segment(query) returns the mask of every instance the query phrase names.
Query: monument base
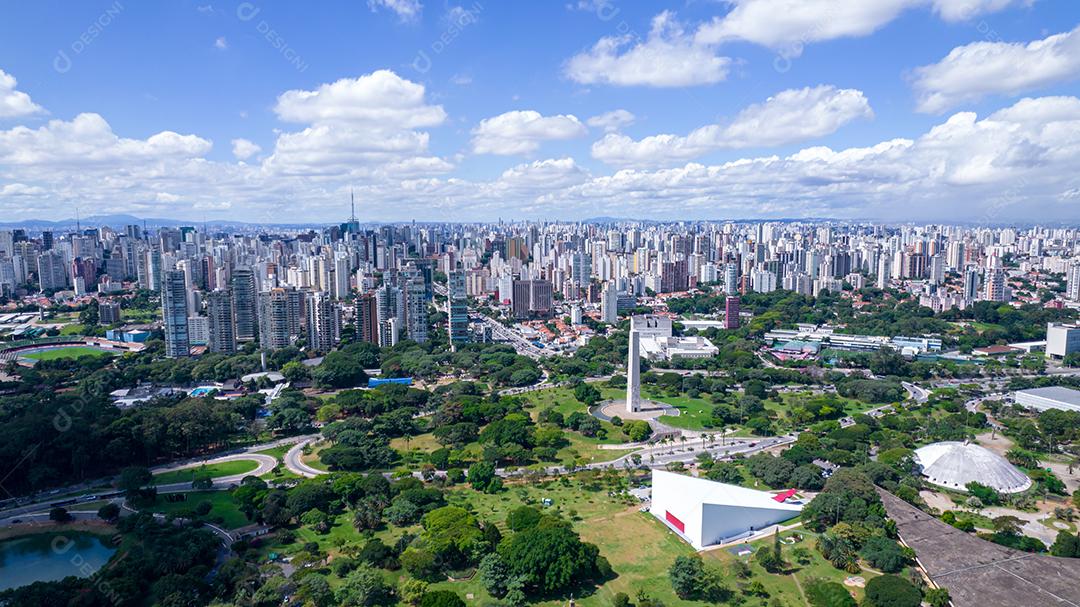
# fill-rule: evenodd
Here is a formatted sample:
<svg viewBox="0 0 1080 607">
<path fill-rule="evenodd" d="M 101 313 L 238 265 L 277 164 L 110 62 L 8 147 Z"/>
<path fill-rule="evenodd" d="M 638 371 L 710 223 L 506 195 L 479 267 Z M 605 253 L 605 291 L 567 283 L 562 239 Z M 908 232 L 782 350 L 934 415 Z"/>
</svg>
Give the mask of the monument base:
<svg viewBox="0 0 1080 607">
<path fill-rule="evenodd" d="M 608 422 L 613 416 L 625 420 L 652 420 L 664 415 L 670 415 L 675 416 L 679 414 L 678 409 L 665 403 L 648 400 L 642 400 L 638 411 L 630 413 L 627 409 L 626 399 L 607 401 L 591 409 L 594 416 Z"/>
</svg>

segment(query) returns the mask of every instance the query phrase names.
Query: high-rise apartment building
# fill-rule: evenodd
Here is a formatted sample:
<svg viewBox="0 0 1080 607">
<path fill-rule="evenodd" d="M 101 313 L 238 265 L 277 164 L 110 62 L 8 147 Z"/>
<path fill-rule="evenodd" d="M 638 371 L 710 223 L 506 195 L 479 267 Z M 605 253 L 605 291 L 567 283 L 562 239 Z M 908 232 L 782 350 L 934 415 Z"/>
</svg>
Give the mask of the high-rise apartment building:
<svg viewBox="0 0 1080 607">
<path fill-rule="evenodd" d="M 965 300 L 969 302 L 975 301 L 979 298 L 980 282 L 980 277 L 977 267 L 971 266 L 964 270 L 963 275 L 963 280 L 962 295 Z"/>
<path fill-rule="evenodd" d="M 165 352 L 167 357 L 171 358 L 186 357 L 190 355 L 190 342 L 188 328 L 188 311 L 186 281 L 184 272 L 180 270 L 170 270 L 164 273 L 162 296 L 162 304 L 165 338 Z"/>
<path fill-rule="evenodd" d="M 258 317 L 260 346 L 266 350 L 274 350 L 291 346 L 300 332 L 303 305 L 301 292 L 292 289 L 276 288 L 258 295 Z"/>
<path fill-rule="evenodd" d="M 448 275 L 449 338 L 452 346 L 469 342 L 469 324 L 465 272 L 461 270 L 452 270 Z"/>
<path fill-rule="evenodd" d="M 396 344 L 405 318 L 405 310 L 404 293 L 400 288 L 389 284 L 383 284 L 375 293 L 377 302 L 378 340 L 379 345 L 385 347 Z"/>
<path fill-rule="evenodd" d="M 1080 263 L 1072 262 L 1066 269 L 1066 298 L 1072 301 L 1080 301 Z"/>
<path fill-rule="evenodd" d="M 105 326 L 121 323 L 121 306 L 119 302 L 113 301 L 103 301 L 98 304 L 98 324 Z"/>
<path fill-rule="evenodd" d="M 52 291 L 64 289 L 70 286 L 69 276 L 63 255 L 59 251 L 53 250 L 41 252 L 37 257 L 37 268 L 38 280 L 41 291 Z"/>
<path fill-rule="evenodd" d="M 601 295 L 601 321 L 610 324 L 615 324 L 618 320 L 618 295 L 614 283 L 609 281 L 604 286 Z"/>
<path fill-rule="evenodd" d="M 1002 302 L 1007 301 L 1006 283 L 1004 270 L 1000 268 L 994 268 L 987 271 L 985 287 L 984 299 L 990 301 Z"/>
<path fill-rule="evenodd" d="M 258 331 L 257 296 L 256 282 L 253 270 L 248 267 L 238 267 L 233 270 L 230 283 L 231 287 L 235 322 L 235 337 L 238 342 L 254 341 Z"/>
<path fill-rule="evenodd" d="M 307 347 L 317 352 L 324 353 L 330 352 L 337 345 L 340 340 L 342 317 L 340 306 L 330 298 L 329 294 L 320 292 L 307 294 L 305 305 L 307 338 Z"/>
<path fill-rule="evenodd" d="M 214 290 L 207 296 L 207 313 L 209 320 L 209 338 L 208 343 L 210 352 L 230 354 L 236 352 L 236 342 L 233 294 L 227 290 Z"/>
<path fill-rule="evenodd" d="M 358 339 L 367 342 L 377 344 L 379 343 L 379 329 L 378 308 L 376 296 L 372 291 L 367 293 L 363 293 L 356 299 L 356 323 Z"/>
<path fill-rule="evenodd" d="M 738 329 L 740 325 L 740 298 L 737 296 L 727 296 L 725 300 L 725 313 L 724 328 L 730 330 Z"/>
<path fill-rule="evenodd" d="M 427 290 L 422 276 L 417 273 L 408 278 L 405 284 L 406 322 L 408 338 L 419 343 L 425 343 L 428 338 L 428 319 Z"/>
</svg>

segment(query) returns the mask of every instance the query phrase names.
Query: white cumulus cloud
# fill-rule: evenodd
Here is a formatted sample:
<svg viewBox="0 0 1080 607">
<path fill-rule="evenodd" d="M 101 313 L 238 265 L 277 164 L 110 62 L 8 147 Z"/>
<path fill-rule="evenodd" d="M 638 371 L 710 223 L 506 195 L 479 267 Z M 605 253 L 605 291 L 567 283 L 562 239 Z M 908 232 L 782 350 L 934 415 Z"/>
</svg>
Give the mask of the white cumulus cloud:
<svg viewBox="0 0 1080 607">
<path fill-rule="evenodd" d="M 45 109 L 32 101 L 29 95 L 16 89 L 17 82 L 14 76 L 0 70 L 0 119 L 16 118 L 45 113 Z"/>
<path fill-rule="evenodd" d="M 538 149 L 541 142 L 549 140 L 564 140 L 582 136 L 588 131 L 585 127 L 574 115 L 562 115 L 544 116 L 533 110 L 507 112 L 484 120 L 472 131 L 472 143 L 474 152 L 481 154 L 512 155 L 531 153 Z"/>
<path fill-rule="evenodd" d="M 338 122 L 359 123 L 407 128 L 434 126 L 442 123 L 447 116 L 442 106 L 425 104 L 425 86 L 400 77 L 391 70 L 380 70 L 357 78 L 345 78 L 332 83 L 322 85 L 314 90 L 289 90 L 279 96 L 274 111 L 283 120 L 291 122 L 314 123 Z"/>
<path fill-rule="evenodd" d="M 839 38 L 864 36 L 874 32 L 895 19 L 906 10 L 916 8 L 928 8 L 945 20 L 952 22 L 967 20 L 980 15 L 999 11 L 1011 5 L 1028 5 L 1030 0 L 728 0 L 734 6 L 728 13 L 702 26 L 696 34 L 697 43 L 714 44 L 737 40 L 746 41 L 779 50 L 790 56 L 797 56 L 806 44 Z"/>
<path fill-rule="evenodd" d="M 274 111 L 281 120 L 308 124 L 303 130 L 279 134 L 273 153 L 266 161 L 267 168 L 291 174 L 327 175 L 337 173 L 350 167 L 366 170 L 385 164 L 398 163 L 409 157 L 425 157 L 429 139 L 428 133 L 414 129 L 440 125 L 447 119 L 443 106 L 427 104 L 424 85 L 407 80 L 388 70 L 380 70 L 357 78 L 347 78 L 322 85 L 313 90 L 291 90 L 279 95 Z M 438 162 L 428 162 L 432 166 L 438 166 Z"/>
<path fill-rule="evenodd" d="M 729 58 L 717 55 L 713 47 L 696 42 L 691 34 L 687 33 L 671 12 L 665 11 L 654 17 L 647 38 L 643 40 L 630 33 L 602 38 L 589 50 L 571 58 L 564 67 L 565 75 L 577 82 L 587 84 L 600 83 L 624 86 L 676 87 L 717 83 L 726 79 L 731 63 Z"/>
<path fill-rule="evenodd" d="M 586 122 L 588 126 L 595 128 L 601 128 L 606 132 L 614 132 L 635 122 L 636 118 L 632 113 L 624 109 L 617 109 L 589 118 Z"/>
<path fill-rule="evenodd" d="M 668 134 L 655 135 L 636 141 L 624 135 L 609 134 L 592 145 L 592 156 L 606 163 L 621 166 L 664 166 L 692 159 L 715 150 L 775 146 L 803 141 L 830 134 L 853 120 L 874 116 L 869 103 L 861 91 L 853 89 L 838 89 L 830 84 L 821 86 L 785 90 L 769 98 L 763 103 L 751 105 L 740 112 L 729 125 L 714 124 L 701 127 L 684 136 Z"/>
<path fill-rule="evenodd" d="M 19 165 L 41 169 L 51 166 L 74 167 L 105 164 L 125 168 L 124 163 L 138 163 L 155 162 L 170 158 L 194 158 L 203 156 L 211 150 L 212 142 L 194 135 L 183 135 L 170 131 L 163 131 L 143 140 L 118 137 L 101 115 L 83 112 L 70 121 L 52 120 L 37 129 L 19 126 L 7 131 L 0 131 L 0 165 Z"/>
<path fill-rule="evenodd" d="M 923 112 L 936 113 L 994 94 L 1013 95 L 1059 82 L 1080 79 L 1080 27 L 1071 31 L 1054 35 L 1027 43 L 978 42 L 955 48 L 940 62 L 918 68 L 915 73 L 914 87 L 918 95 L 917 109 Z"/>
<path fill-rule="evenodd" d="M 261 147 L 253 142 L 243 138 L 232 139 L 232 152 L 235 157 L 240 160 L 245 160 L 258 153 L 261 151 Z"/>
</svg>

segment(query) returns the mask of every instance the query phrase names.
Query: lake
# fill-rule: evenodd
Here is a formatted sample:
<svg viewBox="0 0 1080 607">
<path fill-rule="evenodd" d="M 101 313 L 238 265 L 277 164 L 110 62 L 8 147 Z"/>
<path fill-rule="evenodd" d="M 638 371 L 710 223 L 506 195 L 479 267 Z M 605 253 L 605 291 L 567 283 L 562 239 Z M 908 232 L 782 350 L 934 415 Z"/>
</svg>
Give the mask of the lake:
<svg viewBox="0 0 1080 607">
<path fill-rule="evenodd" d="M 71 532 L 37 534 L 0 541 L 0 591 L 23 586 L 39 581 L 56 581 L 68 576 L 87 577 L 100 569 L 117 550 L 108 543 L 107 538 L 87 533 Z"/>
</svg>

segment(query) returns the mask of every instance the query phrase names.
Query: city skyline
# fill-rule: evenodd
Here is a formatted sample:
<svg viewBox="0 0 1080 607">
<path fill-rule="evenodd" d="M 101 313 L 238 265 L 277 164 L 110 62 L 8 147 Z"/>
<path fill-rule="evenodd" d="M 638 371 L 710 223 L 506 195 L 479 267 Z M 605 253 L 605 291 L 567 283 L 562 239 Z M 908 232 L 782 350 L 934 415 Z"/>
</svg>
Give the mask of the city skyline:
<svg viewBox="0 0 1080 607">
<path fill-rule="evenodd" d="M 693 220 L 818 219 L 999 225 L 1012 222 L 1066 224 L 1078 219 L 1080 120 L 1080 9 L 1063 1 L 899 0 L 875 3 L 763 0 L 642 6 L 603 0 L 511 7 L 493 4 L 373 0 L 319 7 L 193 2 L 143 7 L 114 2 L 56 9 L 48 4 L 19 6 L 0 28 L 0 208 L 4 222 L 68 220 L 78 207 L 84 216 L 122 214 L 197 223 L 324 225 L 343 220 L 353 191 L 362 223 L 522 220 Z"/>
</svg>

